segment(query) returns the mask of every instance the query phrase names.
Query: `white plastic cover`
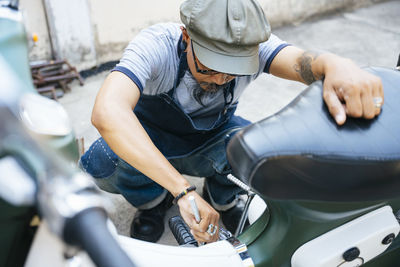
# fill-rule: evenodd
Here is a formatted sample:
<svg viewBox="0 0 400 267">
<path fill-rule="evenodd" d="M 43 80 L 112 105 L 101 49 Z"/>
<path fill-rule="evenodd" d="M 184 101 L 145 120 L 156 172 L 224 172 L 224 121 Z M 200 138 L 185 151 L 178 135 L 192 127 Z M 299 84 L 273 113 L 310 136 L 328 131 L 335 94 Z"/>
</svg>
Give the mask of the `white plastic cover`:
<svg viewBox="0 0 400 267">
<path fill-rule="evenodd" d="M 391 206 L 386 206 L 366 214 L 351 221 L 316 238 L 298 248 L 292 257 L 292 267 L 329 267 L 334 266 L 353 267 L 360 266 L 360 263 L 366 263 L 386 250 L 390 244 L 385 245 L 382 242 L 384 238 L 393 233 L 397 236 L 400 230 L 400 226 L 394 215 Z M 343 253 L 356 246 L 360 251 L 359 257 L 350 262 L 346 262 L 343 258 Z"/>
</svg>

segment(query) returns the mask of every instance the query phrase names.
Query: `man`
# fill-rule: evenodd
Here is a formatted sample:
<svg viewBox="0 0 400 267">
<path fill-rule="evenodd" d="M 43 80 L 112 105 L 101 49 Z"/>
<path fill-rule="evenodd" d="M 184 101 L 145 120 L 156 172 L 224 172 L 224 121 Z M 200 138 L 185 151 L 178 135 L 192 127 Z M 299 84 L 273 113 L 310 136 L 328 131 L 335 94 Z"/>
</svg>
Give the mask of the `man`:
<svg viewBox="0 0 400 267">
<path fill-rule="evenodd" d="M 120 62 L 109 75 L 98 93 L 92 115 L 92 122 L 102 135 L 81 158 L 81 166 L 96 178 L 97 184 L 104 190 L 120 193 L 138 210 L 132 223 L 131 230 L 132 237 L 154 242 L 159 239 L 164 229 L 163 221 L 166 210 L 174 197 L 182 216 L 190 227 L 195 238 L 201 242 L 212 242 L 217 240 L 220 214 L 225 225 L 232 232 L 236 226 L 242 209 L 238 196 L 242 191 L 225 178 L 230 171 L 225 154 L 225 145 L 235 132 L 249 122 L 234 115 L 239 96 L 250 82 L 264 72 L 280 77 L 309 84 L 320 79 L 324 79 L 323 97 L 330 112 L 339 126 L 345 123 L 346 115 L 371 119 L 378 115 L 383 101 L 383 91 L 380 79 L 360 69 L 351 61 L 329 53 L 321 54 L 305 51 L 289 45 L 270 33 L 270 28 L 261 8 L 255 0 L 187 0 L 180 6 L 181 18 L 184 25 L 169 23 L 155 25 L 144 30 L 129 44 Z M 202 198 L 181 174 L 206 177 Z M 195 219 L 188 200 L 189 195 L 195 198 L 201 219 L 198 223 Z"/>
</svg>

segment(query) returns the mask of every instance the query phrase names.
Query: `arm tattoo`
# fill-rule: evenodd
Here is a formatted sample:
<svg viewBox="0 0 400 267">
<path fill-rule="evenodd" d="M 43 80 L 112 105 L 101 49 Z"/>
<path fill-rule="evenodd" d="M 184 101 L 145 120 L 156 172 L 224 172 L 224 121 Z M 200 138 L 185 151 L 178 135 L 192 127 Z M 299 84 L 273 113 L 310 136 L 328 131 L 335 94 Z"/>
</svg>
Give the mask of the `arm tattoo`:
<svg viewBox="0 0 400 267">
<path fill-rule="evenodd" d="M 312 51 L 306 51 L 297 59 L 297 63 L 293 67 L 296 72 L 300 74 L 301 78 L 308 84 L 310 84 L 314 82 L 323 78 L 316 75 L 312 72 L 312 63 L 318 58 L 319 54 L 319 53 Z"/>
</svg>

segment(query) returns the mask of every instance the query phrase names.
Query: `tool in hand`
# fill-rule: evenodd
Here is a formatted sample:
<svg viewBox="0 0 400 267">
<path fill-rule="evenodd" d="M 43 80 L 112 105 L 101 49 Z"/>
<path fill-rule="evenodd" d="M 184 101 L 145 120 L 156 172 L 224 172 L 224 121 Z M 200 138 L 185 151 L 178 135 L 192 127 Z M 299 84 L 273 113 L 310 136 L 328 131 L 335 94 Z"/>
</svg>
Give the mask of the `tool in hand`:
<svg viewBox="0 0 400 267">
<path fill-rule="evenodd" d="M 196 203 L 195 200 L 194 196 L 189 196 L 188 200 L 189 200 L 193 213 L 195 217 L 196 222 L 199 223 L 201 220 L 199 213 L 199 211 Z"/>
</svg>

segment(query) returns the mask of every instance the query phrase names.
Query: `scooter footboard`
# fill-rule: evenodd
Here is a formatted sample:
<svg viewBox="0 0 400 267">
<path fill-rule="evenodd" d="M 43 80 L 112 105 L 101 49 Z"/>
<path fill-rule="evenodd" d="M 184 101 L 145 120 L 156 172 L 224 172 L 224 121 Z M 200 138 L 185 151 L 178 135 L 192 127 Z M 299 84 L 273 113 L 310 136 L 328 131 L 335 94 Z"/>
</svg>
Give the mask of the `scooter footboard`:
<svg viewBox="0 0 400 267">
<path fill-rule="evenodd" d="M 219 241 L 199 247 L 188 247 L 170 246 L 146 242 L 119 235 L 118 240 L 121 246 L 137 265 L 142 267 L 167 266 L 180 266 L 185 267 L 189 266 L 193 267 L 218 266 L 241 267 L 245 266 L 240 257 L 237 250 L 227 241 Z"/>
</svg>

